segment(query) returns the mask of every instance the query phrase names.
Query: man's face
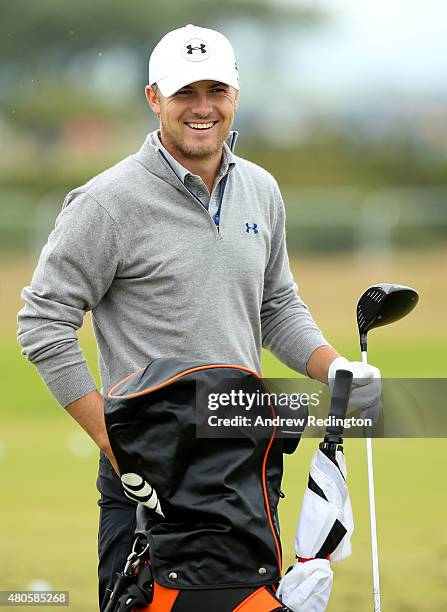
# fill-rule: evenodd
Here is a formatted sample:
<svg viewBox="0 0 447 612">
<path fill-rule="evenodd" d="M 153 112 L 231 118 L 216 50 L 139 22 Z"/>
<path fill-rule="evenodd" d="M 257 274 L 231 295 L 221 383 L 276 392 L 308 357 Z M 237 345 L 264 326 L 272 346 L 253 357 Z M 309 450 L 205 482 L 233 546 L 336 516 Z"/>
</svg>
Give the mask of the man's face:
<svg viewBox="0 0 447 612">
<path fill-rule="evenodd" d="M 146 87 L 146 95 L 153 111 L 160 118 L 161 132 L 161 138 L 164 145 L 170 152 L 186 158 L 203 159 L 209 158 L 221 151 L 222 145 L 232 126 L 240 92 L 225 84 L 207 80 L 189 84 L 169 97 L 163 97 L 159 91 L 155 94 L 150 87 Z"/>
</svg>

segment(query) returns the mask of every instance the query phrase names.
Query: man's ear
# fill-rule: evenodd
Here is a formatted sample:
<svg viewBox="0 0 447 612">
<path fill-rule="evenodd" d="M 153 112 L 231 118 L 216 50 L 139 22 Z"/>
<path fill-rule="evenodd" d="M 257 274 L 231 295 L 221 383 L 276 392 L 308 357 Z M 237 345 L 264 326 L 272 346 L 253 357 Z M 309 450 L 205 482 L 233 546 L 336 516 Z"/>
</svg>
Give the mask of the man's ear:
<svg viewBox="0 0 447 612">
<path fill-rule="evenodd" d="M 160 103 L 157 90 L 152 88 L 149 84 L 145 88 L 145 94 L 149 104 L 152 110 L 158 118 L 160 114 Z"/>
<path fill-rule="evenodd" d="M 240 96 L 240 92 L 239 90 L 235 90 L 235 110 L 237 110 L 239 103 Z"/>
</svg>

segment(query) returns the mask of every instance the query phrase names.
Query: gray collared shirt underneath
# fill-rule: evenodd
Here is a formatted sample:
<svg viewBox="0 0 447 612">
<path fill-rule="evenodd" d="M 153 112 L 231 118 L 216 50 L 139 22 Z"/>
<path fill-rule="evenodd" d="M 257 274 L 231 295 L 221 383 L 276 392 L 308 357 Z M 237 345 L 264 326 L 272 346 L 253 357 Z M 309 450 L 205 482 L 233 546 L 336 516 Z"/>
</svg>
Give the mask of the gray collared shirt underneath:
<svg viewBox="0 0 447 612">
<path fill-rule="evenodd" d="M 232 170 L 235 165 L 235 158 L 226 143 L 224 142 L 222 163 L 219 171 L 216 177 L 211 194 L 201 177 L 193 174 L 178 162 L 168 151 L 161 142 L 159 132 L 156 131 L 152 133 L 153 144 L 162 151 L 169 161 L 175 172 L 187 189 L 197 197 L 212 217 L 217 213 L 219 204 L 219 191 L 218 186 L 222 178 Z"/>
</svg>

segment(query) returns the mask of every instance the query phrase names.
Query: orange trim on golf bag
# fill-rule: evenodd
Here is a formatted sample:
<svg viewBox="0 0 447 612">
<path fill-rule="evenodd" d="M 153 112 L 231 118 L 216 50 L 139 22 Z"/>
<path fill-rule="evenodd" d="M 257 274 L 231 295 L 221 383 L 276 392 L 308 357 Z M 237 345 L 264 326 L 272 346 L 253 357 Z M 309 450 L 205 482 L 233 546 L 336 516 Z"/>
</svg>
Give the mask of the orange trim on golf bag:
<svg viewBox="0 0 447 612">
<path fill-rule="evenodd" d="M 133 376 L 144 370 L 146 368 L 141 368 L 138 370 L 127 376 L 113 386 L 108 393 L 108 397 L 117 399 L 126 398 L 132 398 L 141 396 L 147 394 L 164 387 L 187 375 L 198 371 L 217 368 L 230 369 L 238 369 L 250 373 L 256 377 L 261 378 L 259 374 L 252 370 L 243 366 L 224 364 L 206 364 L 208 365 L 194 367 L 184 371 L 163 382 L 158 385 L 143 390 L 133 394 L 123 395 L 113 395 L 114 391 L 123 383 L 130 379 Z"/>
<path fill-rule="evenodd" d="M 161 585 L 154 581 L 153 585 L 154 589 L 153 596 L 153 601 L 145 608 L 141 609 L 141 612 L 170 612 L 181 590 L 168 588 Z"/>
<path fill-rule="evenodd" d="M 266 587 L 261 587 L 250 595 L 235 608 L 233 612 L 270 612 L 281 606 L 281 602 L 277 599 L 268 591 Z"/>
<path fill-rule="evenodd" d="M 233 609 L 233 612 L 271 612 L 279 608 L 283 604 L 265 587 L 260 587 L 241 602 Z M 153 600 L 146 608 L 140 609 L 143 612 L 171 612 L 181 591 L 165 587 L 154 581 L 154 587 Z M 132 612 L 138 612 L 135 608 Z M 212 606 L 212 602 L 209 604 Z M 195 612 L 199 612 L 197 609 Z"/>
<path fill-rule="evenodd" d="M 146 368 L 141 368 L 124 378 L 113 386 L 108 393 L 108 397 L 117 399 L 126 398 L 133 398 L 148 394 L 154 391 L 167 386 L 179 379 L 192 373 L 208 369 L 238 369 L 251 374 L 260 380 L 267 393 L 268 389 L 265 384 L 261 376 L 253 370 L 243 366 L 227 364 L 206 364 L 208 365 L 199 366 L 183 371 L 160 384 L 143 390 L 133 394 L 123 395 L 114 395 L 114 392 L 118 389 L 120 385 L 128 380 L 133 376 L 144 370 Z M 277 556 L 279 572 L 281 575 L 282 567 L 282 559 L 281 548 L 276 533 L 271 514 L 266 481 L 266 465 L 269 452 L 275 438 L 277 429 L 274 425 L 272 434 L 265 452 L 262 467 L 262 484 L 265 508 L 268 520 L 275 544 Z M 273 417 L 277 417 L 270 400 L 269 404 Z"/>
</svg>

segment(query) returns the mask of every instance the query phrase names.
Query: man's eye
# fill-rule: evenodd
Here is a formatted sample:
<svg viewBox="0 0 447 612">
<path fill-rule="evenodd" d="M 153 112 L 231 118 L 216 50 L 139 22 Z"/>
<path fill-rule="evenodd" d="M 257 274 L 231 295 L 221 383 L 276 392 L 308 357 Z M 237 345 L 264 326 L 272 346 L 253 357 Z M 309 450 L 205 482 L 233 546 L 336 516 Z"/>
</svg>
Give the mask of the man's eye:
<svg viewBox="0 0 447 612">
<path fill-rule="evenodd" d="M 184 90 L 177 92 L 176 96 L 177 95 L 187 95 L 191 93 L 189 90 Z"/>
<path fill-rule="evenodd" d="M 227 90 L 224 88 L 214 88 L 210 90 L 210 91 L 218 93 L 224 92 Z"/>
</svg>

